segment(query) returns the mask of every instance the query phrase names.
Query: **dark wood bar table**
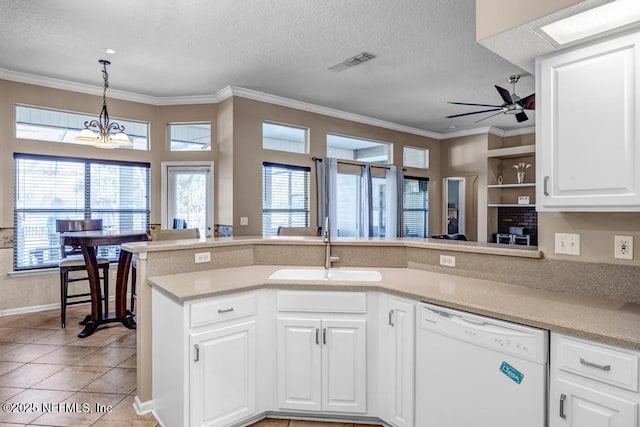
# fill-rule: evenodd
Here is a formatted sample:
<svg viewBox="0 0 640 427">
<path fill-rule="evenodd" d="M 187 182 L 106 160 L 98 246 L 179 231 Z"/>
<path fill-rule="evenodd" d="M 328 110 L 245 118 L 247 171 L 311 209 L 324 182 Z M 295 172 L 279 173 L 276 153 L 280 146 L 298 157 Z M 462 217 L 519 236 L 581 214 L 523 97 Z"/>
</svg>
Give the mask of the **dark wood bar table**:
<svg viewBox="0 0 640 427">
<path fill-rule="evenodd" d="M 66 232 L 61 234 L 61 240 L 64 245 L 81 247 L 87 269 L 90 284 L 91 300 L 91 314 L 82 322 L 86 327 L 77 335 L 82 339 L 93 334 L 100 325 L 113 322 L 120 322 L 129 329 L 136 329 L 136 324 L 133 314 L 127 310 L 127 300 L 126 296 L 128 283 L 128 278 L 132 257 L 130 252 L 121 250 L 119 256 L 116 281 L 115 302 L 115 313 L 102 313 L 102 294 L 97 262 L 97 246 L 119 245 L 123 243 L 147 240 L 146 231 L 120 231 L 98 230 L 93 231 Z"/>
</svg>

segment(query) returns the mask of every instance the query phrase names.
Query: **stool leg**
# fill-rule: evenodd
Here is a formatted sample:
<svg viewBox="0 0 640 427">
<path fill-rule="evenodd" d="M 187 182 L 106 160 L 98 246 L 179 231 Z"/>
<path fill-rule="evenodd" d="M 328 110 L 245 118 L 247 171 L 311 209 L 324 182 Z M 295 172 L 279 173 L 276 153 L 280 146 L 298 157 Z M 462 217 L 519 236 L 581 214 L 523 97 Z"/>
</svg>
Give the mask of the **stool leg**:
<svg viewBox="0 0 640 427">
<path fill-rule="evenodd" d="M 65 329 L 66 317 L 67 294 L 68 284 L 68 272 L 60 272 L 60 293 L 61 299 L 60 297 L 61 303 L 61 328 Z"/>
<path fill-rule="evenodd" d="M 137 272 L 137 268 L 132 266 L 131 290 L 131 313 L 134 313 L 134 308 L 136 296 L 136 288 Z"/>
<path fill-rule="evenodd" d="M 109 278 L 109 268 L 108 263 L 103 269 L 103 273 L 104 303 L 104 315 L 106 316 L 108 313 L 108 308 L 109 290 L 109 286 L 108 282 Z"/>
</svg>

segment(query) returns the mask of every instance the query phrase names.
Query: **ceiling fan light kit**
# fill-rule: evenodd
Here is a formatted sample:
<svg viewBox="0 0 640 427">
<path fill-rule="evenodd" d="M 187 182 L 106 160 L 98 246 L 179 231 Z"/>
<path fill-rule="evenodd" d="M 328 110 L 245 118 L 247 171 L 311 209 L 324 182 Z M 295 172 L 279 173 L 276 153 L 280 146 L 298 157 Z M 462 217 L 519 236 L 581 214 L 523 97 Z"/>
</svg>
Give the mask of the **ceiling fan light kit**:
<svg viewBox="0 0 640 427">
<path fill-rule="evenodd" d="M 473 106 L 492 107 L 494 108 L 472 112 L 446 116 L 446 118 L 452 118 L 466 116 L 476 114 L 492 112 L 497 112 L 474 122 L 476 123 L 501 114 L 510 115 L 514 115 L 518 123 L 529 120 L 524 110 L 535 110 L 535 94 L 531 94 L 521 99 L 515 92 L 515 86 L 520 79 L 520 75 L 512 75 L 508 78 L 508 82 L 512 85 L 512 93 L 502 87 L 495 85 L 497 91 L 504 102 L 502 105 L 455 102 L 448 102 L 451 104 Z"/>
</svg>

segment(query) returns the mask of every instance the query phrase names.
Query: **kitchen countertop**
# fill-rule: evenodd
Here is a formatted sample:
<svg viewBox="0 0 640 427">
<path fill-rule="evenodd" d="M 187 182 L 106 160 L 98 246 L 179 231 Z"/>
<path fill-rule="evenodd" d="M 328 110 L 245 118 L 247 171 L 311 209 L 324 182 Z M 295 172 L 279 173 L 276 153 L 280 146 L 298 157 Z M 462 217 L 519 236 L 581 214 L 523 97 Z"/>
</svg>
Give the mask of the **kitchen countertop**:
<svg viewBox="0 0 640 427">
<path fill-rule="evenodd" d="M 395 238 L 391 239 L 379 238 L 332 238 L 331 244 L 337 246 L 386 247 L 407 247 L 493 255 L 529 258 L 542 258 L 542 253 L 536 246 L 526 246 L 439 239 L 417 238 Z M 294 236 L 275 236 L 271 237 L 249 236 L 242 237 L 206 238 L 184 240 L 135 242 L 123 244 L 122 247 L 126 250 L 133 253 L 152 252 L 159 252 L 171 250 L 197 249 L 211 247 L 225 247 L 243 245 L 324 245 L 322 237 Z"/>
<path fill-rule="evenodd" d="M 148 279 L 152 286 L 179 302 L 261 288 L 280 288 L 371 291 L 384 291 L 414 299 L 576 336 L 640 350 L 640 305 L 561 292 L 543 290 L 504 283 L 444 274 L 409 268 L 356 268 L 360 270 L 376 270 L 382 274 L 381 282 L 343 282 L 272 280 L 268 278 L 274 271 L 284 268 L 320 268 L 316 267 L 295 267 L 268 265 L 252 265 L 243 267 L 236 267 L 152 277 Z"/>
</svg>

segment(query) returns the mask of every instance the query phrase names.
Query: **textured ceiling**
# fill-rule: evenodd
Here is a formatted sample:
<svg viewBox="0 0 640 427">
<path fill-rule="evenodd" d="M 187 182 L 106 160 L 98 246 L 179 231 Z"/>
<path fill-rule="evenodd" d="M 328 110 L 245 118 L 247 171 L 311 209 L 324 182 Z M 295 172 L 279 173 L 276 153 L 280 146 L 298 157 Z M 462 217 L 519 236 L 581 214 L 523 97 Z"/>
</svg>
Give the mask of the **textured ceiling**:
<svg viewBox="0 0 640 427">
<path fill-rule="evenodd" d="M 502 115 L 474 124 L 484 114 L 446 120 L 445 115 L 474 111 L 474 107 L 449 105 L 445 101 L 457 101 L 496 104 L 502 103 L 493 85 L 497 84 L 511 90 L 506 78 L 512 74 L 525 74 L 522 70 L 475 42 L 475 0 L 269 0 L 135 0 L 82 0 L 0 0 L 0 69 L 94 86 L 102 85 L 98 59 L 105 57 L 113 62 L 109 69 L 111 89 L 154 97 L 180 97 L 213 94 L 229 85 L 241 87 L 425 130 L 441 133 L 491 126 L 507 130 L 534 126 L 534 112 L 526 112 L 531 119 L 518 125 L 513 116 Z M 327 68 L 363 51 L 377 55 L 374 60 L 338 73 Z M 516 88 L 518 95 L 525 96 L 534 91 L 534 77 L 526 74 Z M 103 48 L 115 48 L 116 55 L 105 55 Z"/>
</svg>

